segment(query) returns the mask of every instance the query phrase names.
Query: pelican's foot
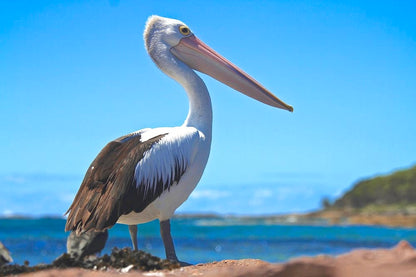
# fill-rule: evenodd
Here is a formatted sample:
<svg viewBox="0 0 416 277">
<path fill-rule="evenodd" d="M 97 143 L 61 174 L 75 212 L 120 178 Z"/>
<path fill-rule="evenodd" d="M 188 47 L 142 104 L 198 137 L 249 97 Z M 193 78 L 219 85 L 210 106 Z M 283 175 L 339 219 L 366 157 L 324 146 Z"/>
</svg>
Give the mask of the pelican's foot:
<svg viewBox="0 0 416 277">
<path fill-rule="evenodd" d="M 166 259 L 169 261 L 173 263 L 177 263 L 181 266 L 180 267 L 192 266 L 192 264 L 186 262 L 180 261 L 176 259 Z"/>
<path fill-rule="evenodd" d="M 180 264 L 181 267 L 192 266 L 192 264 L 186 262 L 180 261 L 175 261 Z"/>
</svg>

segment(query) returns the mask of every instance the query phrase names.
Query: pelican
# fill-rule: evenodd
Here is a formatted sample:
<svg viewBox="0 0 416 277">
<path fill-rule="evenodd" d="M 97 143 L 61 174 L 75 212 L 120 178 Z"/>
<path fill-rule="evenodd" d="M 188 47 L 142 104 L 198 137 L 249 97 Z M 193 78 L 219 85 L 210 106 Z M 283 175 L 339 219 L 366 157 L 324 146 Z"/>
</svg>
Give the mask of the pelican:
<svg viewBox="0 0 416 277">
<path fill-rule="evenodd" d="M 206 86 L 194 70 L 204 73 L 248 96 L 268 105 L 293 112 L 292 107 L 280 100 L 255 80 L 216 52 L 196 37 L 189 27 L 181 21 L 152 15 L 147 21 L 144 33 L 145 48 L 154 62 L 160 70 L 183 86 L 189 99 L 189 112 L 182 126 L 176 127 L 147 128 L 136 131 L 109 142 L 101 151 L 88 168 L 79 190 L 67 212 L 68 216 L 65 231 L 73 230 L 78 234 L 91 230 L 102 231 L 110 228 L 117 223 L 128 225 L 134 249 L 137 249 L 136 233 L 138 224 L 158 219 L 160 223 L 160 231 L 167 259 L 178 261 L 171 235 L 170 220 L 177 208 L 186 200 L 201 178 L 210 153 L 212 129 L 212 109 L 210 97 Z"/>
</svg>

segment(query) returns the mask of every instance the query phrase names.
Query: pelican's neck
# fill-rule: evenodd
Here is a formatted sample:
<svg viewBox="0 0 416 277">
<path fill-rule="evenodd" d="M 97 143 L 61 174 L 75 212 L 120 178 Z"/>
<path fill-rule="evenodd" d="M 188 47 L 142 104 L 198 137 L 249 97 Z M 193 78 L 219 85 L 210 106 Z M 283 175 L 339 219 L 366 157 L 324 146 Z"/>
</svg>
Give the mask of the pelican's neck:
<svg viewBox="0 0 416 277">
<path fill-rule="evenodd" d="M 212 106 L 210 96 L 208 92 L 207 88 L 205 84 L 202 80 L 193 70 L 189 69 L 190 73 L 186 75 L 186 82 L 182 84 L 188 96 L 189 100 L 189 111 L 186 119 L 183 125 L 189 127 L 194 127 L 210 136 L 212 131 Z"/>
<path fill-rule="evenodd" d="M 169 53 L 168 55 L 153 55 L 151 52 L 151 56 L 162 71 L 182 85 L 188 95 L 189 103 L 189 112 L 183 126 L 194 127 L 202 132 L 211 139 L 212 127 L 212 108 L 210 96 L 206 86 L 202 79 L 187 65 Z"/>
<path fill-rule="evenodd" d="M 151 35 L 145 32 L 146 49 L 147 49 L 150 56 L 158 67 L 166 74 L 175 80 L 183 86 L 188 96 L 189 102 L 189 112 L 183 126 L 194 127 L 203 132 L 207 136 L 211 139 L 212 127 L 212 109 L 211 100 L 206 85 L 202 80 L 191 68 L 176 57 L 170 52 L 170 46 L 164 43 L 160 38 L 152 40 L 150 40 L 160 34 L 155 32 Z"/>
</svg>

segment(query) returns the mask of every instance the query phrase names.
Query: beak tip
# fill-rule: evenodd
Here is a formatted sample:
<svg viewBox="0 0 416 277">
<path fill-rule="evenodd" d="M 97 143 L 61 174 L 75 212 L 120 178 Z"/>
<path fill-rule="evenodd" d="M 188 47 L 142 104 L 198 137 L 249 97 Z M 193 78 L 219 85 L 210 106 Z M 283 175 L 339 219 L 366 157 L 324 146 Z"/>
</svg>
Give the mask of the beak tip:
<svg viewBox="0 0 416 277">
<path fill-rule="evenodd" d="M 289 111 L 289 112 L 293 112 L 294 110 L 295 109 L 291 106 L 284 103 L 283 105 L 276 106 L 276 107 Z"/>
</svg>

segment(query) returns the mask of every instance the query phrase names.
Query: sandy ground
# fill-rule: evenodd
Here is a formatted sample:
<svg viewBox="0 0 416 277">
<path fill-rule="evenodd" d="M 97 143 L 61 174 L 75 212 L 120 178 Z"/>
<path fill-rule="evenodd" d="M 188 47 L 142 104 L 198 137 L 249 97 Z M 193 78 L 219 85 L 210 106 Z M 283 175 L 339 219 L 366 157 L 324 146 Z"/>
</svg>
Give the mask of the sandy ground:
<svg viewBox="0 0 416 277">
<path fill-rule="evenodd" d="M 371 250 L 365 249 L 355 250 L 346 254 L 335 257 L 329 256 L 303 257 L 294 259 L 286 263 L 280 264 L 273 264 L 258 260 L 251 259 L 237 260 L 227 260 L 204 264 L 200 264 L 181 268 L 170 271 L 162 271 L 142 272 L 131 270 L 127 273 L 123 273 L 119 270 L 96 271 L 81 269 L 47 270 L 34 273 L 22 274 L 19 276 L 32 277 L 71 277 L 75 276 L 79 277 L 114 276 L 139 277 L 148 276 L 164 276 L 168 277 L 175 276 L 202 276 L 223 277 L 244 276 L 311 277 L 328 277 L 332 276 L 341 277 L 361 276 L 368 277 L 405 277 L 416 276 L 416 251 L 407 241 L 402 241 L 392 249 L 381 249 Z"/>
</svg>

